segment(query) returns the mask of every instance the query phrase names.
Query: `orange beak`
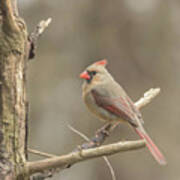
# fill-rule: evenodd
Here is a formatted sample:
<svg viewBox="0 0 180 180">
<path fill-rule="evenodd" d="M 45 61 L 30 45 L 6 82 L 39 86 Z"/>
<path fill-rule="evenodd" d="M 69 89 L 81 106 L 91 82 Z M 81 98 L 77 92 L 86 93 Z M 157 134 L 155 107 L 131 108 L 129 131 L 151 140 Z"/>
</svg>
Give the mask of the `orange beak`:
<svg viewBox="0 0 180 180">
<path fill-rule="evenodd" d="M 87 71 L 85 71 L 80 74 L 80 78 L 88 80 L 90 79 L 90 76 Z"/>
</svg>

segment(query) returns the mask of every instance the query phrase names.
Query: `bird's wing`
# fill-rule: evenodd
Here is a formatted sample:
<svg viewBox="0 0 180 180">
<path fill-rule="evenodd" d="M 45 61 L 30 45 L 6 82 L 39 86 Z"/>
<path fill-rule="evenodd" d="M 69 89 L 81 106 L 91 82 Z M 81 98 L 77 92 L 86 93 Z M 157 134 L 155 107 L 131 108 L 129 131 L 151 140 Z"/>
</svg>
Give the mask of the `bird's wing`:
<svg viewBox="0 0 180 180">
<path fill-rule="evenodd" d="M 92 89 L 91 92 L 92 96 L 93 96 L 95 101 L 97 105 L 109 112 L 117 116 L 122 119 L 127 121 L 132 125 L 135 127 L 139 126 L 138 125 L 136 120 L 137 116 L 137 115 L 132 107 L 133 106 L 134 106 L 132 102 L 132 104 L 128 104 L 130 103 L 129 100 L 125 99 L 122 97 L 121 96 L 117 97 L 112 97 L 105 88 L 95 88 L 97 89 Z"/>
</svg>

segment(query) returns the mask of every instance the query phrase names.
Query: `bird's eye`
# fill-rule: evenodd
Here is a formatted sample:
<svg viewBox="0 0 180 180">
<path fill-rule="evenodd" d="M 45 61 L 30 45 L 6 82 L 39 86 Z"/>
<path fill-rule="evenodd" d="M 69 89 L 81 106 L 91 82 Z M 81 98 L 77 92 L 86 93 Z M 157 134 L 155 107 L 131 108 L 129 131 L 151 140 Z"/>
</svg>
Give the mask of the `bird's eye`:
<svg viewBox="0 0 180 180">
<path fill-rule="evenodd" d="M 97 72 L 95 71 L 93 71 L 91 72 L 93 76 L 97 74 Z"/>
</svg>

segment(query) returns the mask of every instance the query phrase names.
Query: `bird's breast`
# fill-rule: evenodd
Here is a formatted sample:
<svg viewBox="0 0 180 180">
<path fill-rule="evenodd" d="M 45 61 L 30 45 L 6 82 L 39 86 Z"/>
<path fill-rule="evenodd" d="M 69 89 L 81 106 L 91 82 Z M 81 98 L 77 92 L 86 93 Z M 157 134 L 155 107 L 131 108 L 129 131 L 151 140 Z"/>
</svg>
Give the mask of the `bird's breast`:
<svg viewBox="0 0 180 180">
<path fill-rule="evenodd" d="M 92 94 L 90 93 L 92 92 L 90 92 L 86 94 L 83 98 L 85 102 L 86 105 L 91 112 L 96 116 L 102 120 L 107 121 L 111 121 L 118 120 L 119 118 L 106 110 L 103 108 L 97 105 L 97 104 Z"/>
</svg>

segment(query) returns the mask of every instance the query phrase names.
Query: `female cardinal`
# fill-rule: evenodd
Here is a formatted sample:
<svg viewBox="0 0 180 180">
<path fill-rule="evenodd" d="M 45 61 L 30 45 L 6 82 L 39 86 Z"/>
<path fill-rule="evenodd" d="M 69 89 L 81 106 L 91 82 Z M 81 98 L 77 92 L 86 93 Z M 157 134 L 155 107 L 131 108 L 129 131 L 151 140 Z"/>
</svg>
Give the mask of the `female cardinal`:
<svg viewBox="0 0 180 180">
<path fill-rule="evenodd" d="M 108 71 L 105 67 L 107 64 L 107 60 L 101 60 L 87 67 L 85 71 L 80 74 L 80 78 L 85 79 L 83 86 L 83 98 L 85 103 L 90 111 L 101 119 L 110 122 L 114 123 L 122 121 L 127 123 L 134 128 L 135 131 L 141 138 L 146 140 L 146 145 L 154 157 L 161 165 L 165 165 L 166 161 L 164 157 L 160 151 L 148 135 L 142 125 L 143 122 L 141 114 L 132 101 L 128 96 L 121 86 L 116 82 Z"/>
</svg>

